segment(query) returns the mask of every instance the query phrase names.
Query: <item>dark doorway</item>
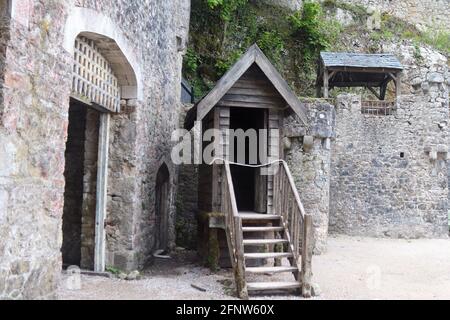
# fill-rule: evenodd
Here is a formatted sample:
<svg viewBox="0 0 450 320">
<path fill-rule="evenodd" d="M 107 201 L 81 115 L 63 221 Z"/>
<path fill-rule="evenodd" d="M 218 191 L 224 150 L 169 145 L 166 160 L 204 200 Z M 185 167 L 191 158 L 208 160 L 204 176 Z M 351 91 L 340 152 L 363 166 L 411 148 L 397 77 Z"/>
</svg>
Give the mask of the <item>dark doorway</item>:
<svg viewBox="0 0 450 320">
<path fill-rule="evenodd" d="M 69 116 L 68 133 L 65 154 L 65 168 L 64 172 L 65 182 L 63 217 L 63 243 L 61 248 L 63 267 L 75 265 L 85 269 L 94 269 L 95 239 L 95 222 L 97 166 L 99 113 L 86 105 L 75 100 L 71 99 L 69 110 Z"/>
<path fill-rule="evenodd" d="M 245 211 L 266 212 L 265 205 L 261 203 L 261 194 L 265 188 L 265 179 L 261 179 L 259 174 L 260 170 L 256 168 L 235 165 L 231 165 L 231 170 L 237 205 L 239 211 Z M 254 141 L 252 142 L 250 138 L 245 138 L 245 161 L 239 161 L 239 157 L 236 148 L 238 141 L 236 137 L 234 143 L 235 152 L 229 154 L 234 154 L 232 161 L 235 162 L 254 165 L 255 157 L 250 155 L 250 144 L 252 144 L 252 148 L 257 151 L 256 160 L 256 164 L 260 164 L 264 159 L 260 159 L 260 139 L 259 130 L 265 128 L 266 110 L 255 108 L 230 108 L 230 129 L 236 130 L 241 129 L 245 132 L 250 129 L 256 130 L 256 147 Z"/>
<path fill-rule="evenodd" d="M 168 168 L 166 164 L 162 164 L 157 173 L 156 182 L 156 201 L 155 205 L 156 215 L 156 226 L 157 230 L 156 235 L 156 241 L 155 246 L 157 250 L 162 250 L 166 251 L 168 248 L 168 226 L 169 206 L 170 184 L 170 176 Z"/>
<path fill-rule="evenodd" d="M 63 234 L 62 257 L 64 265 L 75 265 L 80 266 L 81 258 L 81 239 L 82 217 L 83 191 L 84 160 L 86 117 L 86 108 L 80 104 L 70 103 L 69 116 L 68 134 L 65 153 L 65 169 L 64 173 L 65 181 L 64 204 L 63 217 Z"/>
</svg>

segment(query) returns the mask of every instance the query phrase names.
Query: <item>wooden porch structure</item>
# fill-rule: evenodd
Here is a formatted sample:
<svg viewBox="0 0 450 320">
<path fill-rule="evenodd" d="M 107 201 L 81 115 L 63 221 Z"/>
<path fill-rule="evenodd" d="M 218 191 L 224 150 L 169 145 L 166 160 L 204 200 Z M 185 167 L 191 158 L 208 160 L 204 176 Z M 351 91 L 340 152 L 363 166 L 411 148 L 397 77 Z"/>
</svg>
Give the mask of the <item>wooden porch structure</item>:
<svg viewBox="0 0 450 320">
<path fill-rule="evenodd" d="M 316 83 L 317 93 L 317 97 L 321 97 L 322 94 L 324 98 L 329 98 L 329 90 L 335 87 L 362 87 L 367 88 L 380 100 L 385 100 L 387 87 L 389 82 L 393 81 L 396 89 L 396 97 L 400 96 L 402 65 L 396 57 L 392 54 L 372 54 L 321 52 Z"/>
<path fill-rule="evenodd" d="M 285 81 L 257 45 L 253 45 L 218 82 L 212 90 L 188 112 L 185 123 L 186 129 L 192 129 L 195 121 L 202 124 L 200 132 L 204 133 L 208 129 L 218 129 L 221 133 L 221 141 L 214 140 L 219 151 L 213 163 L 202 163 L 199 168 L 198 198 L 200 215 L 211 217 L 200 230 L 207 230 L 206 234 L 200 235 L 200 243 L 209 243 L 211 238 L 221 240 L 216 230 L 222 228 L 225 232 L 226 248 L 219 248 L 209 251 L 220 251 L 221 256 L 226 256 L 234 271 L 238 297 L 247 298 L 248 291 L 255 292 L 270 290 L 300 290 L 305 297 L 309 297 L 311 293 L 312 219 L 304 210 L 297 190 L 287 165 L 283 160 L 282 135 L 278 133 L 282 127 L 285 114 L 294 113 L 306 124 L 307 119 L 305 106 L 301 103 Z M 234 146 L 230 133 L 231 129 L 256 130 L 266 129 L 267 135 L 257 142 L 258 148 L 264 148 L 265 156 L 258 158 L 258 163 L 241 162 L 235 158 L 230 146 Z M 246 282 L 246 274 L 282 273 L 291 273 L 295 276 L 291 282 Z M 269 260 L 275 258 L 273 267 L 261 266 Z M 273 170 L 271 174 L 261 174 L 269 167 Z M 286 259 L 284 267 L 274 263 Z M 276 245 L 281 245 L 281 252 L 275 252 Z M 199 147 L 203 155 L 205 144 Z M 218 222 L 218 216 L 222 218 L 222 224 Z"/>
</svg>

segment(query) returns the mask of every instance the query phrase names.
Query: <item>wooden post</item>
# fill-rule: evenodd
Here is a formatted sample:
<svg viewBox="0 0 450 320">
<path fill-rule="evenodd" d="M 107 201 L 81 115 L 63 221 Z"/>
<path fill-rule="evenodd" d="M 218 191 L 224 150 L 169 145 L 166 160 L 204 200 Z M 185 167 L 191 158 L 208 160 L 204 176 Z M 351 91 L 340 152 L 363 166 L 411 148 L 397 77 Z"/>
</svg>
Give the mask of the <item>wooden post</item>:
<svg viewBox="0 0 450 320">
<path fill-rule="evenodd" d="M 304 215 L 304 225 L 302 247 L 301 272 L 301 284 L 302 296 L 306 298 L 311 297 L 311 289 L 312 267 L 312 253 L 313 249 L 312 247 L 313 237 L 313 232 L 312 215 Z"/>
<path fill-rule="evenodd" d="M 323 96 L 324 98 L 328 98 L 329 96 L 329 76 L 328 71 L 326 68 L 324 71 L 323 79 L 324 83 L 323 87 Z"/>
<path fill-rule="evenodd" d="M 401 75 L 402 74 L 398 73 L 397 72 L 395 80 L 396 94 L 396 99 L 398 99 L 398 98 L 401 94 Z"/>
<path fill-rule="evenodd" d="M 245 265 L 244 254 L 243 241 L 241 227 L 242 223 L 240 217 L 234 217 L 235 229 L 236 248 L 237 262 L 237 266 L 235 270 L 235 274 L 237 294 L 240 299 L 248 300 L 248 293 L 245 276 Z"/>
<path fill-rule="evenodd" d="M 95 245 L 94 268 L 96 272 L 105 272 L 105 236 L 104 223 L 106 214 L 107 192 L 108 163 L 109 143 L 110 115 L 109 113 L 101 113 L 100 116 L 99 141 L 98 148 L 98 161 L 97 176 L 96 199 L 96 214 L 95 237 Z"/>
<path fill-rule="evenodd" d="M 320 98 L 322 94 L 321 93 L 321 86 L 317 84 L 316 87 L 316 97 L 319 98 Z"/>
</svg>

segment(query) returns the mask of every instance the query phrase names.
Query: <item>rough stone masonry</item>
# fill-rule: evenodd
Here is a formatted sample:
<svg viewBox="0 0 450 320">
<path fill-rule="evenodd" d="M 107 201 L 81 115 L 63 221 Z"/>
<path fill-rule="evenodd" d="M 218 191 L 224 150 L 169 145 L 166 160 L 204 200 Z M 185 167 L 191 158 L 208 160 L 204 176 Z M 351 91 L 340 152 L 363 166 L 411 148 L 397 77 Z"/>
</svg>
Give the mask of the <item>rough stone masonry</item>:
<svg viewBox="0 0 450 320">
<path fill-rule="evenodd" d="M 62 220 L 64 201 L 64 154 L 66 145 L 73 59 L 63 45 L 67 41 L 73 43 L 74 39 L 64 39 L 67 32 L 66 22 L 70 18 L 81 26 L 86 15 L 78 12 L 86 12 L 95 18 L 89 23 L 104 22 L 103 27 L 95 31 L 101 38 L 103 33 L 110 35 L 107 41 L 119 41 L 134 58 L 140 77 L 138 81 L 142 94 L 136 99 L 122 101 L 122 112 L 111 117 L 109 166 L 108 213 L 106 224 L 106 246 L 107 264 L 128 270 L 142 266 L 153 248 L 155 212 L 154 189 L 157 169 L 165 162 L 171 171 L 170 183 L 172 195 L 175 191 L 176 169 L 170 161 L 170 134 L 178 125 L 182 54 L 185 46 L 189 21 L 189 1 L 108 1 L 104 0 L 48 1 L 12 0 L 2 7 L 0 30 L 0 215 L 0 299 L 53 298 L 61 270 Z M 174 201 L 170 200 L 169 236 L 172 246 L 175 238 L 173 221 Z"/>
<path fill-rule="evenodd" d="M 83 199 L 82 209 L 85 214 L 78 227 L 92 237 L 75 239 L 81 246 L 82 265 L 92 267 L 94 217 L 93 202 L 96 171 L 97 128 L 90 128 L 94 121 L 86 122 L 83 169 L 65 165 L 66 142 L 70 133 L 69 116 L 73 60 L 65 44 L 73 45 L 75 39 L 67 39 L 68 30 L 84 24 L 89 16 L 89 26 L 103 25 L 85 36 L 94 36 L 113 47 L 130 60 L 115 64 L 118 73 L 130 61 L 140 91 L 136 97 L 121 99 L 121 113 L 111 114 L 106 221 L 106 264 L 126 271 L 143 267 L 156 248 L 155 186 L 158 169 L 165 164 L 169 171 L 168 214 L 168 237 L 171 248 L 175 245 L 175 214 L 178 207 L 182 231 L 193 234 L 195 229 L 196 202 L 195 187 L 189 188 L 197 173 L 195 168 L 182 168 L 181 189 L 177 190 L 179 169 L 170 162 L 171 132 L 178 127 L 184 112 L 180 103 L 181 66 L 189 21 L 189 0 L 167 1 L 53 0 L 49 1 L 12 0 L 1 3 L 0 42 L 0 299 L 53 298 L 62 266 L 63 215 L 65 202 L 65 169 L 73 178 L 82 170 L 84 191 L 72 195 Z M 316 254 L 325 251 L 327 232 L 365 235 L 402 237 L 442 237 L 447 236 L 449 115 L 447 59 L 427 48 L 419 48 L 423 61 L 417 61 L 417 49 L 403 44 L 386 45 L 385 51 L 396 52 L 405 67 L 403 91 L 394 114 L 386 116 L 362 115 L 360 96 L 344 95 L 339 97 L 334 106 L 324 101 L 309 102 L 309 124 L 303 128 L 295 118 L 286 118 L 283 130 L 285 154 L 306 209 L 314 215 Z M 181 233 L 186 246 L 195 246 L 193 238 L 188 239 Z"/>
</svg>

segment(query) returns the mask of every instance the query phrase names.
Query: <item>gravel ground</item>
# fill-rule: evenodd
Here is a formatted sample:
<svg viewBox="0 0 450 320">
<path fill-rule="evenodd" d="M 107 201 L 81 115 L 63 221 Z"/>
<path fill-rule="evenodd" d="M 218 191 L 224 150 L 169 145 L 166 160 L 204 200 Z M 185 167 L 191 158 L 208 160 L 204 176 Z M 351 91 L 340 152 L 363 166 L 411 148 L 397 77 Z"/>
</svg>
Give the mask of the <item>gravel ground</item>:
<svg viewBox="0 0 450 320">
<path fill-rule="evenodd" d="M 313 261 L 314 281 L 320 287 L 321 295 L 314 299 L 450 299 L 450 240 L 425 240 L 403 240 L 341 237 L 330 238 L 328 244 L 328 252 L 320 256 L 314 256 Z M 135 300 L 156 299 L 197 299 L 206 300 L 235 299 L 232 295 L 232 277 L 230 272 L 225 270 L 213 273 L 207 269 L 200 267 L 192 252 L 179 252 L 169 260 L 157 260 L 145 271 L 140 280 L 131 281 L 93 276 L 81 275 L 81 290 L 68 290 L 67 285 L 71 280 L 67 275 L 63 275 L 59 293 L 59 299 L 94 299 L 131 299 Z M 257 296 L 252 299 L 300 299 L 294 295 L 278 295 L 276 296 Z M 291 280 L 293 276 L 285 274 L 268 277 L 269 281 Z M 192 287 L 192 283 L 203 290 L 202 291 Z M 247 280 L 258 280 L 254 276 Z"/>
</svg>

